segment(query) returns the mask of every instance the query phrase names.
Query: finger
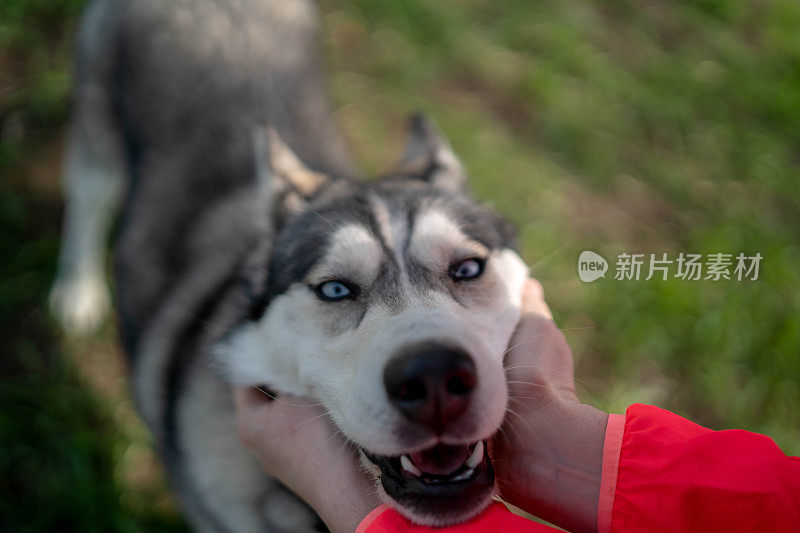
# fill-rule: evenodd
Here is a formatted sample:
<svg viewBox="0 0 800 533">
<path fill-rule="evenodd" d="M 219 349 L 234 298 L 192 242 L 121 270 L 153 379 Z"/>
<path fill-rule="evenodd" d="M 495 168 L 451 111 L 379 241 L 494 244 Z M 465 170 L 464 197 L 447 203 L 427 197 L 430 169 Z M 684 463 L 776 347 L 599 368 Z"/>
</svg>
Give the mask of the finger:
<svg viewBox="0 0 800 533">
<path fill-rule="evenodd" d="M 526 381 L 544 385 L 554 382 L 570 381 L 573 364 L 571 353 L 563 334 L 554 323 L 551 312 L 544 299 L 544 292 L 541 284 L 536 279 L 528 279 L 524 287 L 521 310 L 522 315 L 510 343 L 505 360 L 508 379 Z"/>
<path fill-rule="evenodd" d="M 523 290 L 521 310 L 523 314 L 537 314 L 545 317 L 552 321 L 552 314 L 544 298 L 544 292 L 541 283 L 537 280 L 531 278 L 527 280 Z"/>
</svg>

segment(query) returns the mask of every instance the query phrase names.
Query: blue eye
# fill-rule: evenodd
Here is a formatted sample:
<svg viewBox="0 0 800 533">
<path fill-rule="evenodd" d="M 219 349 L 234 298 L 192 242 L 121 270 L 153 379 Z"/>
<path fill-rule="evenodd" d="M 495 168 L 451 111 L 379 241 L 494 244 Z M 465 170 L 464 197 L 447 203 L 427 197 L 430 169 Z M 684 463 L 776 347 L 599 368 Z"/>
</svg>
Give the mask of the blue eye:
<svg viewBox="0 0 800 533">
<path fill-rule="evenodd" d="M 482 275 L 484 264 L 483 260 L 476 258 L 471 258 L 463 261 L 452 266 L 450 270 L 450 276 L 455 281 L 465 281 L 474 279 Z"/>
<path fill-rule="evenodd" d="M 321 299 L 325 301 L 338 301 L 349 298 L 355 298 L 356 292 L 344 283 L 336 280 L 322 283 L 316 287 L 316 292 Z"/>
</svg>

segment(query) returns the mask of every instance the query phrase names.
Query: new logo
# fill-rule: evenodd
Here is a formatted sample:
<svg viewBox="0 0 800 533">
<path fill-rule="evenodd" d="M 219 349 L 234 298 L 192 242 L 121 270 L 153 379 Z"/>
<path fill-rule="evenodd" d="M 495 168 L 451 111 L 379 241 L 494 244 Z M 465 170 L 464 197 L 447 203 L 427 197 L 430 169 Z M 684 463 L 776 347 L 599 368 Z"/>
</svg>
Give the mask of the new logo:
<svg viewBox="0 0 800 533">
<path fill-rule="evenodd" d="M 596 253 L 588 250 L 581 253 L 578 260 L 578 273 L 582 282 L 592 282 L 604 276 L 608 269 L 608 263 L 603 257 Z"/>
</svg>

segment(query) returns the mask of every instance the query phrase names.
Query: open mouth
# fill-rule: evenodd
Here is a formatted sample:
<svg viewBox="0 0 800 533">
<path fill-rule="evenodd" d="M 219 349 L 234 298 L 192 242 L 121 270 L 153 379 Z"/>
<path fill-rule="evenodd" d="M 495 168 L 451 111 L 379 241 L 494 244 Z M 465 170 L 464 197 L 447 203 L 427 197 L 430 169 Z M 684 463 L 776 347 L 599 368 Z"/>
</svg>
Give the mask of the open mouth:
<svg viewBox="0 0 800 533">
<path fill-rule="evenodd" d="M 380 469 L 380 481 L 386 493 L 400 504 L 418 512 L 437 515 L 446 514 L 450 515 L 459 514 L 459 509 L 466 511 L 477 506 L 478 511 L 488 499 L 494 483 L 494 474 L 484 440 L 467 445 L 447 445 L 441 444 L 422 450 L 398 456 L 379 456 L 362 449 L 366 458 Z"/>
</svg>

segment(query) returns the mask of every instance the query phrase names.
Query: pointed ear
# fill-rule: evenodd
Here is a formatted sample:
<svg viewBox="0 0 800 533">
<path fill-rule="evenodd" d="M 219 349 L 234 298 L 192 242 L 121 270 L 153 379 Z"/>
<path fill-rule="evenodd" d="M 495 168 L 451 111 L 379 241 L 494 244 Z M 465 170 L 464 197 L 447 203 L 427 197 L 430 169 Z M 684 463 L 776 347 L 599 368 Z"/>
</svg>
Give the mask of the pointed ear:
<svg viewBox="0 0 800 533">
<path fill-rule="evenodd" d="M 321 188 L 329 182 L 329 177 L 322 173 L 314 171 L 308 168 L 282 139 L 274 128 L 269 126 L 261 126 L 254 130 L 253 137 L 256 173 L 259 189 L 269 210 L 276 215 L 281 217 L 301 210 L 307 206 L 309 200 Z"/>
<path fill-rule="evenodd" d="M 455 192 L 462 192 L 466 185 L 466 174 L 460 161 L 431 119 L 422 113 L 416 113 L 410 118 L 409 137 L 405 154 L 395 171 L 400 174 L 417 176 L 437 187 Z"/>
</svg>

